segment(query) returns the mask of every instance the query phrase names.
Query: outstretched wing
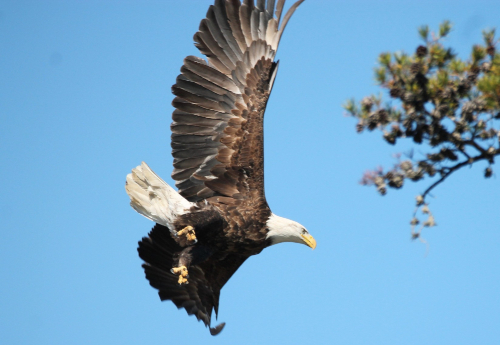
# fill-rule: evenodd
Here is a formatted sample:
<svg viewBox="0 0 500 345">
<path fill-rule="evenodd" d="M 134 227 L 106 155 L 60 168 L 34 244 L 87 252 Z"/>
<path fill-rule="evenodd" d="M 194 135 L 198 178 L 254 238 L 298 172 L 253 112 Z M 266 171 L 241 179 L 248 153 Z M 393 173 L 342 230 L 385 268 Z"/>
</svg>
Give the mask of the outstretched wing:
<svg viewBox="0 0 500 345">
<path fill-rule="evenodd" d="M 194 36 L 195 44 L 208 61 L 192 56 L 186 58 L 172 90 L 177 97 L 172 102 L 176 109 L 173 113 L 172 134 L 172 152 L 174 159 L 174 170 L 172 176 L 181 195 L 191 202 L 213 197 L 222 202 L 236 199 L 257 198 L 265 201 L 263 177 L 263 116 L 277 70 L 277 64 L 274 59 L 281 36 L 290 17 L 303 0 L 296 1 L 279 24 L 285 0 L 278 0 L 274 17 L 275 0 L 258 0 L 256 6 L 252 0 L 244 0 L 243 5 L 237 0 L 215 0 L 215 4 L 209 8 L 206 18 L 202 20 L 198 31 Z"/>
<path fill-rule="evenodd" d="M 179 285 L 177 276 L 169 271 L 173 266 L 174 254 L 182 250 L 169 233 L 168 228 L 157 223 L 150 233 L 139 242 L 138 252 L 140 257 L 146 262 L 143 266 L 146 276 L 151 286 L 159 290 L 159 294 L 161 301 L 170 300 L 179 308 L 184 308 L 189 315 L 195 315 L 197 319 L 203 321 L 206 326 L 210 327 L 212 311 L 218 312 L 218 308 L 220 291 L 227 281 L 248 257 L 231 254 L 223 261 L 215 262 L 208 260 L 202 264 L 189 267 L 189 285 Z M 225 325 L 221 324 L 210 330 L 212 335 L 218 334 Z"/>
</svg>

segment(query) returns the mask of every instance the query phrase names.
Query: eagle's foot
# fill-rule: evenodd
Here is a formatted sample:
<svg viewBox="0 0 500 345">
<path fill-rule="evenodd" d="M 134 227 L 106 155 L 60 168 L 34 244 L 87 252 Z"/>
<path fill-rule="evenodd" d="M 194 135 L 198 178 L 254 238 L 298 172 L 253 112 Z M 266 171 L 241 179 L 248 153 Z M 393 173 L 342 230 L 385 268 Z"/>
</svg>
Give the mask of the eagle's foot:
<svg viewBox="0 0 500 345">
<path fill-rule="evenodd" d="M 181 230 L 177 232 L 177 236 L 185 236 L 188 242 L 188 244 L 193 244 L 197 242 L 197 240 L 194 229 L 193 227 L 188 225 Z"/>
<path fill-rule="evenodd" d="M 179 267 L 175 267 L 171 269 L 171 272 L 179 276 L 178 281 L 179 285 L 186 284 L 188 284 L 188 280 L 187 279 L 188 275 L 188 271 L 186 267 L 187 266 L 181 266 Z"/>
</svg>

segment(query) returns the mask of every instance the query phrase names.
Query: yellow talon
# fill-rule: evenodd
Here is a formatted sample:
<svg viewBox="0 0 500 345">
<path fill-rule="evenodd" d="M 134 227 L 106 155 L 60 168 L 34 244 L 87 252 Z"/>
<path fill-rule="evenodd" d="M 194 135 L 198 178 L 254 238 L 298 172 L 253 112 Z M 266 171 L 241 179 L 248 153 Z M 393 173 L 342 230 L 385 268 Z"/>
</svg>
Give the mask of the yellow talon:
<svg viewBox="0 0 500 345">
<path fill-rule="evenodd" d="M 188 270 L 187 270 L 186 266 L 182 266 L 178 267 L 175 267 L 171 269 L 171 272 L 174 274 L 179 275 L 178 283 L 181 285 L 183 284 L 187 284 L 188 282 L 187 278 L 188 274 Z"/>
<path fill-rule="evenodd" d="M 193 227 L 188 225 L 188 226 L 177 232 L 177 234 L 178 236 L 185 235 L 188 241 L 191 242 L 196 242 L 197 240 L 194 229 Z"/>
</svg>

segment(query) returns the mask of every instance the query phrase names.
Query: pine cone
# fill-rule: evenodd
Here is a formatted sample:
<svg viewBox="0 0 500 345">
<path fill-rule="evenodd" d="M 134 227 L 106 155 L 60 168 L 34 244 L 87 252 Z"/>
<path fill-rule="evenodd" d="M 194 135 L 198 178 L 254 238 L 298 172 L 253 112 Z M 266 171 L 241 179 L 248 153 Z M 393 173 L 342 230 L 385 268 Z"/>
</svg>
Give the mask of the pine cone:
<svg viewBox="0 0 500 345">
<path fill-rule="evenodd" d="M 428 165 L 426 168 L 427 174 L 431 177 L 433 177 L 436 173 L 436 171 L 433 165 Z"/>
<path fill-rule="evenodd" d="M 441 154 L 446 158 L 452 161 L 456 161 L 458 158 L 456 154 L 451 150 L 447 148 L 442 148 L 441 150 Z"/>
<path fill-rule="evenodd" d="M 368 117 L 368 129 L 371 131 L 376 128 L 379 122 L 379 116 L 377 112 L 372 112 Z"/>
<path fill-rule="evenodd" d="M 413 167 L 413 165 L 411 161 L 407 160 L 402 162 L 401 161 L 400 166 L 403 171 L 407 171 L 412 169 Z"/>
<path fill-rule="evenodd" d="M 373 105 L 373 99 L 370 97 L 364 97 L 361 101 L 361 106 L 364 107 L 362 108 L 368 112 L 370 111 Z"/>
<path fill-rule="evenodd" d="M 464 96 L 471 88 L 471 82 L 467 79 L 461 79 L 457 86 L 457 92 L 460 96 Z"/>
<path fill-rule="evenodd" d="M 363 122 L 361 121 L 357 123 L 356 126 L 356 131 L 357 133 L 361 133 L 364 130 L 365 126 Z"/>
<path fill-rule="evenodd" d="M 389 144 L 394 145 L 396 142 L 396 138 L 394 134 L 393 133 L 385 132 L 383 136 L 384 140 L 386 140 Z"/>
<path fill-rule="evenodd" d="M 410 170 L 406 171 L 406 177 L 412 180 L 413 181 L 417 181 L 423 178 L 423 171 L 420 167 L 417 171 L 413 170 Z"/>
<path fill-rule="evenodd" d="M 382 109 L 378 110 L 378 120 L 380 124 L 384 125 L 388 123 L 388 113 L 385 109 Z"/>
<path fill-rule="evenodd" d="M 425 57 L 423 56 L 427 55 L 428 50 L 427 47 L 421 45 L 417 48 L 416 53 L 416 55 L 419 57 Z"/>
<path fill-rule="evenodd" d="M 402 187 L 403 186 L 404 178 L 403 176 L 399 174 L 395 174 L 389 182 L 390 183 L 388 183 L 390 187 L 398 189 Z"/>
<path fill-rule="evenodd" d="M 418 74 L 421 70 L 422 67 L 420 63 L 412 63 L 410 67 L 410 72 L 414 75 Z"/>
<path fill-rule="evenodd" d="M 395 136 L 394 137 L 398 138 L 402 136 L 403 134 L 399 126 L 400 125 L 394 124 L 391 129 L 391 134 Z"/>
<path fill-rule="evenodd" d="M 396 87 L 394 87 L 390 89 L 390 96 L 393 98 L 400 98 L 404 93 L 404 91 L 400 88 Z"/>
<path fill-rule="evenodd" d="M 413 141 L 418 144 L 421 144 L 423 140 L 423 134 L 424 134 L 422 129 L 418 127 L 413 136 Z"/>
<path fill-rule="evenodd" d="M 481 65 L 481 71 L 485 72 L 489 72 L 491 68 L 492 64 L 489 62 L 483 62 Z"/>
</svg>

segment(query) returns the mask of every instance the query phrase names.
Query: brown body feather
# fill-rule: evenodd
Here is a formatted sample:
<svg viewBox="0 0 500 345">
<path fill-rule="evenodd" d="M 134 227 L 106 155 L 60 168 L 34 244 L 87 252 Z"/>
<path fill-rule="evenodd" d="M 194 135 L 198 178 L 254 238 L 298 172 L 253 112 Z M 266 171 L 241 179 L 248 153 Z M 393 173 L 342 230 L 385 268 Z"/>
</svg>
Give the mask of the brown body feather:
<svg viewBox="0 0 500 345">
<path fill-rule="evenodd" d="M 268 246 L 266 222 L 271 214 L 264 193 L 263 120 L 277 68 L 274 58 L 283 29 L 294 10 L 303 0 L 294 4 L 285 16 L 282 26 L 278 26 L 285 1 L 279 0 L 276 11 L 277 18 L 273 18 L 275 1 L 258 0 L 256 6 L 252 0 L 244 0 L 243 5 L 237 0 L 215 0 L 194 36 L 195 44 L 208 61 L 192 56 L 186 58 L 172 91 L 176 97 L 173 101 L 172 145 L 174 161 L 173 178 L 181 196 L 196 204 L 191 211 L 178 218 L 175 223 L 175 231 L 189 225 L 195 227 L 198 243 L 193 246 L 185 246 L 172 237 L 167 227 L 157 224 L 146 238 L 139 243 L 139 255 L 146 262 L 143 266 L 150 284 L 157 289 L 162 300 L 172 300 L 177 307 L 185 309 L 209 326 L 213 309 L 217 314 L 220 291 L 229 278 L 248 257 L 258 253 Z M 185 264 L 189 271 L 189 285 L 179 285 L 170 268 Z M 222 329 L 222 325 L 210 330 L 216 335 Z"/>
</svg>

